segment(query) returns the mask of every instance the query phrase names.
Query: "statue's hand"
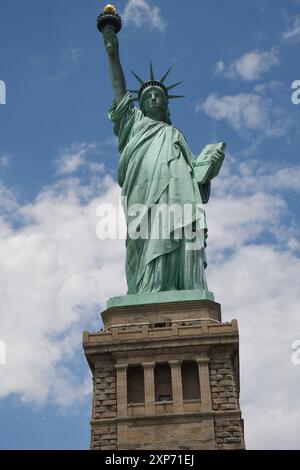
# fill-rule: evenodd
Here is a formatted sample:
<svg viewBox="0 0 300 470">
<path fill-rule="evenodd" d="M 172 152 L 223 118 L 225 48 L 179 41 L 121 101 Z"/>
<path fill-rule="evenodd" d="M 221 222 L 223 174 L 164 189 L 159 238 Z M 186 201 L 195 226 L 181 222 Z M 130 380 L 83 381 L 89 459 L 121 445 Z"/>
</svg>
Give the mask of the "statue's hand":
<svg viewBox="0 0 300 470">
<path fill-rule="evenodd" d="M 116 33 L 113 27 L 109 25 L 107 25 L 104 29 L 103 34 L 104 42 L 108 55 L 112 57 L 118 54 L 119 47 L 118 40 Z"/>
</svg>

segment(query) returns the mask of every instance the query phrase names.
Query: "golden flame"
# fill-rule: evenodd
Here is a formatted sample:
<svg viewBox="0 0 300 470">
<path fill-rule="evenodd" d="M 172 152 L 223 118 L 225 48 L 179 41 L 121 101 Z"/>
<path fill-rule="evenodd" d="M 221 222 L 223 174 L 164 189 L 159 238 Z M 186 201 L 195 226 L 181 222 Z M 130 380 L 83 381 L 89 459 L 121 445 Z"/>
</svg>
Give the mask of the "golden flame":
<svg viewBox="0 0 300 470">
<path fill-rule="evenodd" d="M 117 10 L 115 6 L 111 4 L 107 4 L 104 8 L 104 13 L 109 14 L 116 14 L 117 12 Z"/>
</svg>

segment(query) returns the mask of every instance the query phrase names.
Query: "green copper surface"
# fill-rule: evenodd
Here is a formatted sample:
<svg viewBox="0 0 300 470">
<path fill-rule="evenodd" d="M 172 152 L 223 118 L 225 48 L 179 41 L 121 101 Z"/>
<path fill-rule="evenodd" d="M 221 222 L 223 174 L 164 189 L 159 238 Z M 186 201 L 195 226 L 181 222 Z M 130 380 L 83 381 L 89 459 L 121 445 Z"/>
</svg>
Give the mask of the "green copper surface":
<svg viewBox="0 0 300 470">
<path fill-rule="evenodd" d="M 119 42 L 113 27 L 107 25 L 103 31 L 104 42 L 109 58 L 109 68 L 115 99 L 109 111 L 109 117 L 114 124 L 114 131 L 119 141 L 119 149 L 121 156 L 118 168 L 118 181 L 121 186 L 127 227 L 126 254 L 126 275 L 128 287 L 128 294 L 155 294 L 154 298 L 166 297 L 165 291 L 169 291 L 172 299 L 176 296 L 182 297 L 185 292 L 208 292 L 205 274 L 207 264 L 205 251 L 207 234 L 206 216 L 202 205 L 209 201 L 211 181 L 219 172 L 224 158 L 224 143 L 207 146 L 199 156 L 193 155 L 181 131 L 171 124 L 168 101 L 179 95 L 169 95 L 168 91 L 180 83 L 168 86 L 164 84 L 170 70 L 165 73 L 161 80 L 155 80 L 152 64 L 150 64 L 150 81 L 146 82 L 133 72 L 141 87 L 138 94 L 140 109 L 133 106 L 134 97 L 128 92 L 119 54 Z M 153 214 L 161 214 L 159 221 L 159 236 L 152 236 L 155 225 Z M 196 236 L 191 243 L 191 229 Z M 165 216 L 164 207 L 170 211 Z M 132 236 L 139 231 L 141 236 Z M 141 205 L 139 218 L 136 216 Z M 146 227 L 147 235 L 142 235 Z"/>
<path fill-rule="evenodd" d="M 206 290 L 194 289 L 195 290 L 175 291 L 166 291 L 151 293 L 132 294 L 123 296 L 119 296 L 108 299 L 107 306 L 108 308 L 112 307 L 131 306 L 135 305 L 156 304 L 164 303 L 169 302 L 183 302 L 193 300 L 209 300 L 214 301 L 214 297 L 213 293 Z"/>
</svg>

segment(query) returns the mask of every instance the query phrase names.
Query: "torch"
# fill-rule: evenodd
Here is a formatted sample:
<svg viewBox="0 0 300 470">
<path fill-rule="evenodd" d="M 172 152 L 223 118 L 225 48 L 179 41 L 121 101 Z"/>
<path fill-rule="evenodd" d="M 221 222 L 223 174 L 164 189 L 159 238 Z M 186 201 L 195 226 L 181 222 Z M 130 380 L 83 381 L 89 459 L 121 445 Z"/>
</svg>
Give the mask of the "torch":
<svg viewBox="0 0 300 470">
<path fill-rule="evenodd" d="M 97 23 L 97 27 L 100 32 L 103 33 L 106 26 L 112 26 L 117 34 L 120 31 L 122 26 L 121 17 L 118 15 L 117 10 L 115 6 L 110 4 L 107 4 L 104 8 L 103 13 L 102 13 L 98 16 Z"/>
</svg>

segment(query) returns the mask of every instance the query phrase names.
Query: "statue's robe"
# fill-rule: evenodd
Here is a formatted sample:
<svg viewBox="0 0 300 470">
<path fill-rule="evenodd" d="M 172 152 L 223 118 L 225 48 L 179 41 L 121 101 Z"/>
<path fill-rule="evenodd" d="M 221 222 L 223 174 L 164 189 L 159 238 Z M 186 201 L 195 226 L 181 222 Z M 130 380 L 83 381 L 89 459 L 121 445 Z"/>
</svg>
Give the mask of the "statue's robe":
<svg viewBox="0 0 300 470">
<path fill-rule="evenodd" d="M 182 133 L 172 125 L 148 118 L 132 104 L 132 97 L 128 91 L 119 102 L 114 101 L 109 112 L 109 117 L 114 124 L 114 131 L 118 137 L 121 156 L 118 169 L 118 181 L 122 189 L 123 204 L 127 223 L 126 258 L 126 275 L 129 293 L 151 292 L 178 289 L 207 289 L 204 270 L 206 266 L 205 243 L 207 229 L 204 211 L 202 205 L 208 201 L 210 192 L 210 183 L 199 185 L 193 177 L 193 157 Z M 180 210 L 176 211 L 174 218 L 170 217 L 169 222 L 163 215 L 162 222 L 164 236 L 153 236 L 153 219 L 153 209 L 165 205 L 171 206 L 175 203 Z M 187 238 L 187 228 L 194 229 L 198 237 L 192 241 Z M 133 227 L 144 234 L 139 237 L 131 235 Z M 144 211 L 135 212 L 136 204 L 144 204 Z M 188 207 L 187 213 L 182 216 L 184 207 Z M 143 214 L 138 220 L 137 214 Z M 165 237 L 166 229 L 169 236 Z"/>
</svg>

